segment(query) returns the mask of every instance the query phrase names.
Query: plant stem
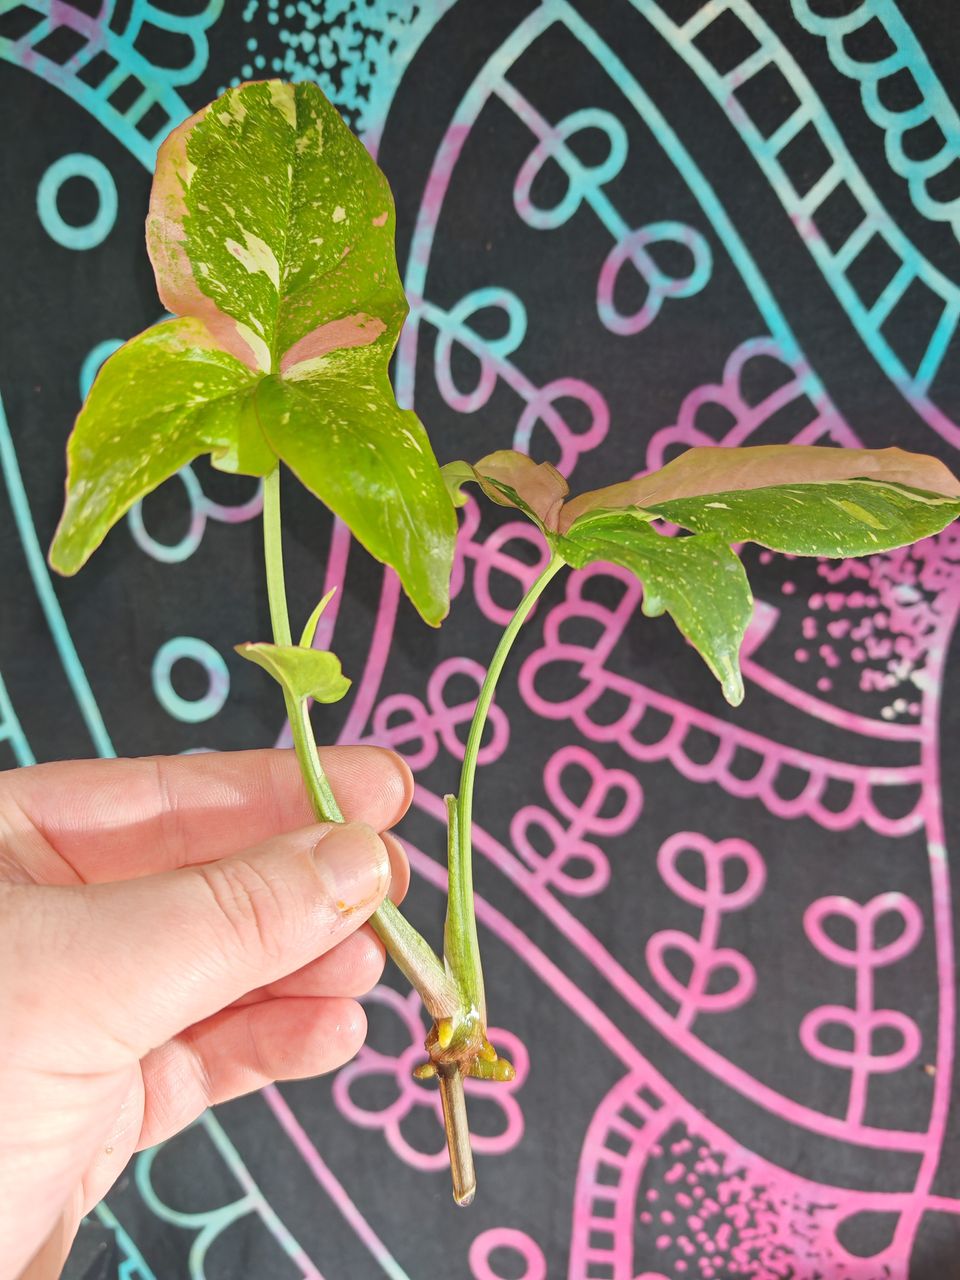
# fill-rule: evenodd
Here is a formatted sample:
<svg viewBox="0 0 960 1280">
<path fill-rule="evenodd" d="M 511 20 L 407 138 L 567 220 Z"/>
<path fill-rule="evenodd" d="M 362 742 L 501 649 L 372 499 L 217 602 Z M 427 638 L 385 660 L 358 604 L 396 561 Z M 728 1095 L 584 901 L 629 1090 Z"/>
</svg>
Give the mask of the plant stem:
<svg viewBox="0 0 960 1280">
<path fill-rule="evenodd" d="M 451 1166 L 454 1199 L 459 1206 L 466 1207 L 473 1201 L 476 1190 L 476 1178 L 466 1110 L 463 1078 L 457 1065 L 441 1064 L 437 1070 L 438 1081 Z"/>
<path fill-rule="evenodd" d="M 432 1017 L 447 1017 L 457 1009 L 459 1003 L 454 985 L 434 951 L 391 901 L 385 900 L 371 918 L 370 923 L 401 970 L 419 992 Z M 269 606 L 274 642 L 278 645 L 292 644 L 284 577 L 280 504 L 280 466 L 264 479 L 263 529 L 265 565 Z M 297 755 L 315 814 L 323 822 L 344 822 L 343 815 L 322 768 L 306 700 L 299 702 L 284 690 L 285 703 Z"/>
<path fill-rule="evenodd" d="M 292 639 L 287 604 L 283 561 L 280 498 L 280 464 L 264 478 L 263 507 L 263 523 L 264 553 L 269 607 L 274 643 L 278 645 L 291 645 Z"/>
<path fill-rule="evenodd" d="M 280 465 L 264 479 L 263 529 L 266 576 L 270 615 L 275 645 L 289 646 L 292 642 L 286 594 L 283 560 L 280 503 Z M 343 822 L 343 815 L 330 787 L 320 762 L 309 716 L 309 707 L 306 701 L 299 703 L 284 690 L 284 699 L 296 752 L 315 813 L 321 822 Z"/>
<path fill-rule="evenodd" d="M 436 1020 L 450 1017 L 458 1011 L 461 1002 L 456 986 L 431 946 L 403 915 L 394 902 L 387 897 L 370 919 L 369 923 L 383 943 L 395 964 L 420 995 L 429 1014 Z"/>
<path fill-rule="evenodd" d="M 524 596 L 501 637 L 483 682 L 474 712 L 465 749 L 456 807 L 450 806 L 451 838 L 448 843 L 448 904 L 445 931 L 445 956 L 458 987 L 469 1008 L 475 1009 L 484 1023 L 486 1019 L 485 1001 L 473 895 L 472 854 L 471 830 L 475 773 L 484 730 L 498 680 L 520 629 L 544 589 L 566 562 L 554 555 Z"/>
</svg>

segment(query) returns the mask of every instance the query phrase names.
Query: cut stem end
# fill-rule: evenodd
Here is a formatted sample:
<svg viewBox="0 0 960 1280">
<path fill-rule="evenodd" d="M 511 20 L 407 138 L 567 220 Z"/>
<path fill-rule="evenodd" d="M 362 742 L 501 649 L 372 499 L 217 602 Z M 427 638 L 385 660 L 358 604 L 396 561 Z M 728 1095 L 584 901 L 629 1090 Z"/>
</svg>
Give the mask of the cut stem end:
<svg viewBox="0 0 960 1280">
<path fill-rule="evenodd" d="M 476 1192 L 476 1178 L 467 1117 L 463 1080 L 458 1064 L 438 1064 L 436 1068 L 440 1092 L 445 1130 L 451 1169 L 454 1201 L 462 1208 L 472 1203 Z"/>
</svg>

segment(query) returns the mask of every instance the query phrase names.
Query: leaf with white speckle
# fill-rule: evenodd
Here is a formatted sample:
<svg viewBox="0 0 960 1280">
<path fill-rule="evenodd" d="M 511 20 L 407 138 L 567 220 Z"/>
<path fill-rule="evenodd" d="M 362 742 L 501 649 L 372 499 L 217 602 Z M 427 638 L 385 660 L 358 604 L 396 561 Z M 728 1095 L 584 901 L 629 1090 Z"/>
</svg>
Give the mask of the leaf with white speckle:
<svg viewBox="0 0 960 1280">
<path fill-rule="evenodd" d="M 139 500 L 203 452 L 235 460 L 232 469 L 259 475 L 258 460 L 274 461 L 257 429 L 251 398 L 257 381 L 246 366 L 218 347 L 202 324 L 188 317 L 161 323 L 126 343 L 106 362 L 96 378 L 69 441 L 67 501 L 50 553 L 50 562 L 60 573 L 74 574 L 98 546 L 109 529 Z"/>
<path fill-rule="evenodd" d="M 582 517 L 554 543 L 558 553 L 574 568 L 598 561 L 615 563 L 635 574 L 644 585 L 643 610 L 649 617 L 669 612 L 680 631 L 700 653 L 721 684 L 726 700 L 736 706 L 742 701 L 744 691 L 739 664 L 739 649 L 752 614 L 753 601 L 746 575 L 737 556 L 718 535 L 711 534 L 670 537 L 659 533 L 638 513 L 628 510 L 591 513 Z"/>
<path fill-rule="evenodd" d="M 388 360 L 407 309 L 395 262 L 393 200 L 385 177 L 316 85 L 260 82 L 234 88 L 172 132 L 160 148 L 147 223 L 147 239 L 161 297 L 168 310 L 202 319 L 224 347 L 261 372 L 274 372 L 340 347 L 379 342 Z"/>
<path fill-rule="evenodd" d="M 240 85 L 174 130 L 160 149 L 148 216 L 148 244 L 162 301 L 183 318 L 155 332 L 189 334 L 195 351 L 181 350 L 183 368 L 175 367 L 176 344 L 167 340 L 167 359 L 157 358 L 164 340 L 149 330 L 108 360 L 70 438 L 67 508 L 50 557 L 55 568 L 74 573 L 129 506 L 185 463 L 206 452 L 221 470 L 265 476 L 282 460 L 342 517 L 373 554 L 396 569 L 408 594 L 428 620 L 436 624 L 446 613 L 457 522 L 426 434 L 413 413 L 399 411 L 386 372 L 407 308 L 394 256 L 394 205 L 385 177 L 315 84 L 272 81 Z M 225 377 L 251 392 L 228 414 L 219 386 Z M 322 458 L 336 467 L 336 475 L 321 477 L 314 464 Z"/>
<path fill-rule="evenodd" d="M 799 486 L 810 487 L 861 481 L 897 486 L 954 499 L 960 498 L 960 482 L 939 459 L 894 448 L 877 449 L 852 449 L 810 445 L 765 445 L 728 448 L 715 446 L 690 448 L 656 471 L 575 497 L 565 506 L 561 521 L 562 532 L 586 511 L 635 507 L 656 511 L 679 500 L 704 499 L 704 503 L 729 503 L 730 493 Z"/>
<path fill-rule="evenodd" d="M 722 493 L 709 502 L 702 497 L 679 498 L 649 507 L 648 511 L 695 532 L 715 531 L 728 542 L 752 541 L 779 552 L 837 558 L 864 555 L 892 549 L 938 532 L 960 514 L 960 498 L 914 490 L 875 480 L 851 480 L 844 482 L 784 485 Z"/>
<path fill-rule="evenodd" d="M 352 528 L 352 532 L 374 557 L 394 565 L 412 602 L 428 622 L 439 623 L 448 608 L 450 554 L 456 535 L 456 516 L 422 426 L 414 413 L 400 410 L 391 399 L 385 371 L 369 350 L 357 349 L 329 354 L 318 368 L 301 370 L 301 376 L 264 379 L 258 391 L 257 404 L 266 439 L 306 486 Z M 367 399 L 376 396 L 379 406 L 375 415 L 365 412 Z"/>
</svg>

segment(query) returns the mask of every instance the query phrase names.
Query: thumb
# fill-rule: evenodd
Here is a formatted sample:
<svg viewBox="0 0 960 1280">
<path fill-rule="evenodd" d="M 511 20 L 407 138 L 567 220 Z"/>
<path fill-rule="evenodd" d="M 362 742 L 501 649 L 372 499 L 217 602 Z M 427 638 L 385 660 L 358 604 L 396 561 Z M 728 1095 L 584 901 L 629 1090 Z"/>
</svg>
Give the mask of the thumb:
<svg viewBox="0 0 960 1280">
<path fill-rule="evenodd" d="M 167 873 L 105 885 L 30 890 L 48 896 L 42 909 L 29 917 L 44 933 L 26 953 L 42 958 L 41 969 L 50 966 L 50 936 L 58 939 L 59 972 L 48 973 L 46 992 L 59 992 L 60 1015 L 68 1021 L 79 1015 L 88 1029 L 91 1021 L 136 1057 L 252 990 L 295 971 L 335 945 L 367 920 L 384 897 L 390 882 L 390 860 L 381 838 L 363 823 L 317 826 L 282 835 L 240 855 Z"/>
</svg>

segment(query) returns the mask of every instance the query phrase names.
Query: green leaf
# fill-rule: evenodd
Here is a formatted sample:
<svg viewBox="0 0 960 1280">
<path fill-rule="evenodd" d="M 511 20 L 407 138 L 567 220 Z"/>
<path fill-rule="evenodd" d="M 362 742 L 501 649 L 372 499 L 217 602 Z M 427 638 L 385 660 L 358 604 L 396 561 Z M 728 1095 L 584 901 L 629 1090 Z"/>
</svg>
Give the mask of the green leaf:
<svg viewBox="0 0 960 1280">
<path fill-rule="evenodd" d="M 261 383 L 256 400 L 266 439 L 305 485 L 339 516 L 373 556 L 395 566 L 408 596 L 427 622 L 438 624 L 447 612 L 451 558 L 456 535 L 456 517 L 423 427 L 414 413 L 400 410 L 388 395 L 387 375 L 373 352 L 362 347 L 333 353 L 301 366 L 286 378 L 269 377 Z"/>
<path fill-rule="evenodd" d="M 147 222 L 147 239 L 161 298 L 170 311 L 202 319 L 224 347 L 266 373 L 340 348 L 378 343 L 387 362 L 407 310 L 394 256 L 395 217 L 392 198 L 384 175 L 315 84 L 247 83 L 229 91 L 171 133 L 160 149 Z"/>
<path fill-rule="evenodd" d="M 185 318 L 163 322 L 128 342 L 104 364 L 80 413 L 68 445 L 67 503 L 50 552 L 51 565 L 63 574 L 74 574 L 96 549 L 109 529 L 139 500 L 202 453 L 234 457 L 239 470 L 255 462 L 257 427 L 250 407 L 255 380 L 246 366 L 217 347 L 208 331 L 196 320 Z"/>
<path fill-rule="evenodd" d="M 656 532 L 642 513 L 627 510 L 589 513 L 576 522 L 554 544 L 567 563 L 576 569 L 599 560 L 617 564 L 635 574 L 643 584 L 643 612 L 650 617 L 669 612 L 683 635 L 695 646 L 720 682 L 727 701 L 737 706 L 745 695 L 739 665 L 739 648 L 752 615 L 753 599 L 741 562 L 720 536 L 710 534 L 669 537 Z"/>
<path fill-rule="evenodd" d="M 842 483 L 790 484 L 758 489 L 723 492 L 659 503 L 647 509 L 693 532 L 713 531 L 729 542 L 752 541 L 779 552 L 839 558 L 869 554 L 902 546 L 939 532 L 960 514 L 960 500 L 869 480 L 853 480 Z"/>
<path fill-rule="evenodd" d="M 247 643 L 235 646 L 236 652 L 246 659 L 262 667 L 299 703 L 309 698 L 322 703 L 334 703 L 343 698 L 350 686 L 351 681 L 342 674 L 340 660 L 331 652 L 296 646 L 280 646 L 264 643 Z"/>
<path fill-rule="evenodd" d="M 778 551 L 807 555 L 845 556 L 867 554 L 900 546 L 937 532 L 960 514 L 960 483 L 938 459 L 897 449 L 861 450 L 811 446 L 757 446 L 741 448 L 704 447 L 688 450 L 656 472 L 582 494 L 566 502 L 567 482 L 552 468 L 511 450 L 490 454 L 473 466 L 459 461 L 444 468 L 445 479 L 455 496 L 463 483 L 474 479 L 494 501 L 522 509 L 549 536 L 565 532 L 587 514 L 611 510 L 643 512 L 647 520 L 660 517 L 699 533 L 714 532 L 731 542 L 752 540 Z"/>
<path fill-rule="evenodd" d="M 226 471 L 265 476 L 282 460 L 345 521 L 374 556 L 395 568 L 407 593 L 428 622 L 438 623 L 447 611 L 457 522 L 426 435 L 415 415 L 397 408 L 387 368 L 407 308 L 394 257 L 395 210 L 384 175 L 315 84 L 242 84 L 178 127 L 160 148 L 148 219 L 148 244 L 162 301 L 184 318 L 140 336 L 107 361 L 70 438 L 67 510 L 50 558 L 55 568 L 74 573 L 129 506 L 197 455 L 211 452 L 213 465 Z"/>
</svg>

